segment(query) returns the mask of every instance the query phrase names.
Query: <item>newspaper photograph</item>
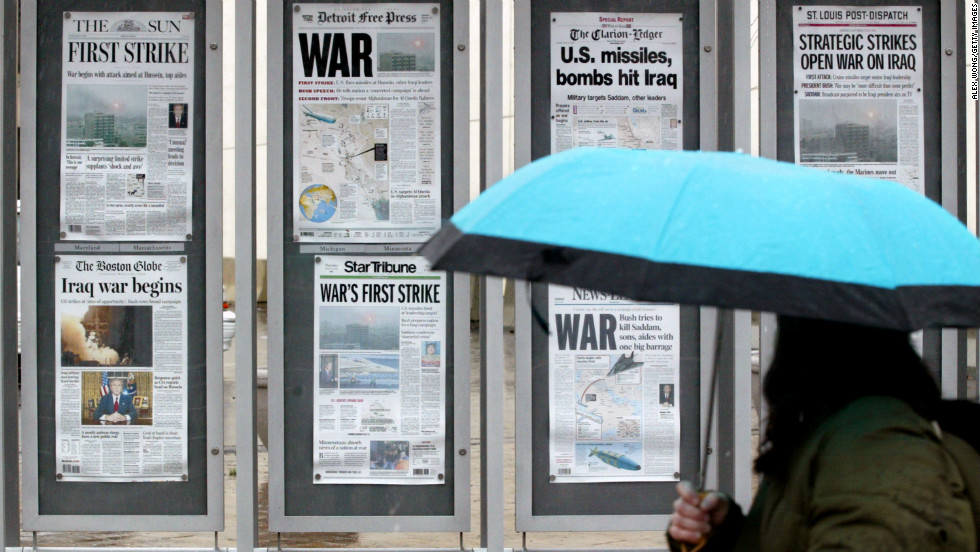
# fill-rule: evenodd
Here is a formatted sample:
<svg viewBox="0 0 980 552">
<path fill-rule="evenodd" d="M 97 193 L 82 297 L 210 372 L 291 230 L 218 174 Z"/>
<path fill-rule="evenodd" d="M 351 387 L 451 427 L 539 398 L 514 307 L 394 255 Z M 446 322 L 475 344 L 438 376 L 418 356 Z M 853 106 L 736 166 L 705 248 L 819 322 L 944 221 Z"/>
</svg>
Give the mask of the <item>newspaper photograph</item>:
<svg viewBox="0 0 980 552">
<path fill-rule="evenodd" d="M 364 3 L 360 4 L 304 4 L 293 16 L 293 227 L 298 242 L 423 242 L 441 226 L 441 186 L 440 23 L 439 4 Z"/>
<path fill-rule="evenodd" d="M 61 135 L 62 139 L 60 220 L 63 240 L 186 240 L 191 232 L 193 133 L 191 106 L 193 96 L 194 48 L 194 14 L 171 12 L 73 12 L 64 21 L 63 46 Z"/>
<path fill-rule="evenodd" d="M 187 271 L 184 257 L 167 255 L 121 256 L 61 255 L 55 268 L 56 420 L 56 460 L 58 481 L 121 482 L 183 481 L 187 473 L 187 402 L 186 377 L 187 355 Z"/>
<path fill-rule="evenodd" d="M 323 256 L 315 263 L 315 304 L 314 403 L 314 483 L 423 484 L 443 484 L 445 464 L 446 340 L 446 274 L 430 270 L 423 257 L 379 257 Z"/>
<path fill-rule="evenodd" d="M 920 9 L 913 6 L 806 6 L 793 10 L 794 46 L 794 122 L 797 164 L 838 172 L 898 182 L 919 193 L 924 193 L 924 151 L 922 37 L 922 17 Z"/>
<path fill-rule="evenodd" d="M 644 149 L 678 150 L 682 148 L 683 55 L 681 14 L 655 13 L 553 13 L 551 27 L 551 112 L 552 116 L 551 152 L 556 153 L 581 146 Z"/>
<path fill-rule="evenodd" d="M 549 337 L 550 473 L 556 483 L 622 482 L 629 481 L 676 481 L 679 469 L 680 407 L 682 398 L 679 392 L 679 305 L 640 303 L 606 293 L 559 286 L 549 286 L 548 319 L 551 330 Z"/>
</svg>

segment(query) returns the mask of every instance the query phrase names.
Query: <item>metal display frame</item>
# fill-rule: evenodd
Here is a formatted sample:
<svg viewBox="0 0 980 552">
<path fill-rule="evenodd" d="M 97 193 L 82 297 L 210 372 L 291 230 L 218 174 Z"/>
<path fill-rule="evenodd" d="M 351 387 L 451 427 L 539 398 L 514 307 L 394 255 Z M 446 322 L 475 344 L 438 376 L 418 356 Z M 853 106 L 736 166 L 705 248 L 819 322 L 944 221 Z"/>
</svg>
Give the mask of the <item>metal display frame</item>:
<svg viewBox="0 0 980 552">
<path fill-rule="evenodd" d="M 963 223 L 967 224 L 966 194 L 966 167 L 965 50 L 965 4 L 964 0 L 949 1 L 940 1 L 940 41 L 941 57 L 940 76 L 941 104 L 941 160 L 942 188 L 941 205 L 951 214 Z M 967 330 L 944 328 L 941 332 L 940 387 L 944 398 L 964 400 L 967 396 Z"/>
<path fill-rule="evenodd" d="M 833 5 L 878 6 L 901 5 L 938 6 L 939 13 L 937 51 L 923 54 L 938 56 L 939 74 L 937 86 L 940 96 L 940 157 L 937 161 L 940 178 L 939 199 L 927 195 L 938 202 L 951 214 L 966 225 L 967 219 L 966 196 L 965 37 L 965 2 L 961 0 L 936 0 L 915 2 L 811 0 L 805 1 L 759 0 L 760 53 L 759 57 L 760 87 L 760 155 L 772 159 L 779 159 L 779 106 L 777 54 L 778 50 L 777 35 L 780 24 L 777 13 L 779 5 Z M 926 329 L 923 356 L 933 369 L 944 398 L 967 398 L 967 331 L 961 328 Z M 764 378 L 775 347 L 776 315 L 763 312 L 760 343 L 761 371 Z M 760 405 L 760 418 L 764 421 L 768 414 L 764 405 Z"/>
<path fill-rule="evenodd" d="M 750 346 L 751 318 L 746 311 L 723 311 L 704 306 L 700 310 L 700 444 L 705 440 L 709 386 L 714 357 L 714 337 L 721 324 L 728 335 L 722 354 L 721 378 L 731 382 L 730 389 L 721 392 L 718 407 L 733 415 L 716 417 L 712 442 L 707 445 L 720 453 L 709 457 L 708 487 L 717 487 L 720 482 L 738 498 L 747 502 L 751 497 L 751 380 Z M 734 65 L 735 75 L 746 79 L 750 68 L 749 45 L 749 6 L 705 0 L 696 0 L 699 14 L 698 29 L 700 118 L 699 137 L 701 150 L 716 150 L 719 144 L 719 110 L 746 128 L 734 127 L 732 138 L 736 147 L 749 149 L 749 90 L 734 90 L 731 98 L 721 99 L 718 91 L 720 62 Z M 532 467 L 530 462 L 518 462 L 516 469 L 516 529 L 520 532 L 551 531 L 614 531 L 661 530 L 667 527 L 671 513 L 646 515 L 535 515 L 532 510 Z M 516 405 L 531 404 L 532 329 L 531 296 L 528 286 L 517 283 L 515 304 L 516 346 Z M 529 63 L 515 64 L 515 169 L 531 162 L 531 68 Z M 531 59 L 531 0 L 516 0 L 515 5 L 515 54 L 518 59 Z M 519 458 L 530 458 L 532 447 L 532 423 L 529 417 L 517 414 L 516 419 L 516 453 Z M 722 3 L 730 9 L 721 17 L 746 24 L 745 30 L 732 29 L 730 37 L 718 37 L 719 7 Z M 718 424 L 718 418 L 726 418 L 731 424 Z M 601 11 L 618 11 L 607 5 Z M 728 49 L 722 54 L 722 38 Z M 730 56 L 720 61 L 718 55 Z"/>
<path fill-rule="evenodd" d="M 236 509 L 236 542 L 238 551 L 251 552 L 257 548 L 258 542 L 257 398 L 256 249 L 256 75 L 256 1 L 249 0 L 236 3 L 235 10 L 235 106 L 235 294 L 236 316 L 235 377 Z"/>
<path fill-rule="evenodd" d="M 480 543 L 482 548 L 492 552 L 504 550 L 504 481 L 502 456 L 504 449 L 504 415 L 505 361 L 503 337 L 503 278 L 481 275 L 479 295 L 480 339 L 480 445 L 481 487 Z M 504 116 L 503 71 L 503 42 L 494 38 L 503 36 L 503 3 L 495 0 L 481 0 L 480 5 L 480 190 L 484 191 L 503 177 L 503 120 Z"/>
<path fill-rule="evenodd" d="M 276 532 L 462 532 L 470 530 L 470 331 L 470 283 L 468 274 L 451 273 L 454 352 L 453 356 L 454 450 L 446 450 L 446 463 L 452 462 L 454 470 L 453 515 L 411 516 L 372 516 L 286 515 L 284 455 L 285 445 L 282 419 L 270 420 L 269 435 L 269 530 Z M 270 62 L 266 78 L 271 85 L 268 91 L 268 268 L 268 350 L 282 350 L 284 343 L 284 258 L 283 235 L 284 131 L 282 116 L 285 103 L 283 84 L 286 73 L 284 63 Z M 462 0 L 453 0 L 452 48 L 441 55 L 452 56 L 453 104 L 442 108 L 452 110 L 453 134 L 451 141 L 444 139 L 443 147 L 451 146 L 453 153 L 453 211 L 458 210 L 469 201 L 469 2 Z M 303 252 L 334 253 L 393 252 L 414 253 L 418 244 L 330 244 L 305 244 Z M 268 60 L 284 60 L 284 1 L 268 2 Z M 269 356 L 269 412 L 277 412 L 283 409 L 284 378 L 282 357 Z"/>
<path fill-rule="evenodd" d="M 220 531 L 224 529 L 223 437 L 222 286 L 222 172 L 221 159 L 222 139 L 221 84 L 222 6 L 220 0 L 205 0 L 206 23 L 204 36 L 207 47 L 205 51 L 205 119 L 207 123 L 204 148 L 206 162 L 204 178 L 207 208 L 204 217 L 207 230 L 205 241 L 205 330 L 207 337 L 205 353 L 206 367 L 206 439 L 207 513 L 203 515 L 43 515 L 39 513 L 37 458 L 39 454 L 36 393 L 24 393 L 22 397 L 23 467 L 23 529 L 35 531 Z M 37 240 L 36 230 L 37 120 L 37 0 L 26 0 L 22 3 L 21 68 L 22 148 L 20 153 L 22 193 L 22 270 L 25 277 L 22 282 L 22 332 L 24 346 L 22 352 L 23 388 L 37 389 Z"/>
<path fill-rule="evenodd" d="M 0 542 L 4 547 L 20 546 L 19 468 L 18 401 L 17 316 L 17 262 L 17 165 L 16 161 L 17 133 L 16 109 L 7 108 L 3 110 L 0 132 L 0 363 L 0 402 L 0 446 L 0 470 L 4 474 L 0 481 Z M 3 0 L 0 4 L 0 23 L 3 29 L 0 38 L 0 96 L 6 99 L 17 98 L 17 26 L 18 4 L 16 0 Z"/>
<path fill-rule="evenodd" d="M 731 353 L 731 371 L 722 375 L 719 387 L 721 411 L 732 413 L 719 432 L 722 441 L 717 458 L 728 458 L 719 468 L 719 488 L 728 489 L 735 501 L 745 505 L 750 504 L 754 495 L 752 462 L 754 451 L 752 444 L 752 365 L 751 358 L 752 328 L 751 311 L 735 310 L 731 312 L 730 330 L 732 337 L 732 347 L 722 352 Z M 719 4 L 719 10 L 730 10 L 719 19 L 731 18 L 731 25 L 727 33 L 724 26 L 719 26 L 718 36 L 720 52 L 719 79 L 723 67 L 730 66 L 732 71 L 721 80 L 730 81 L 731 91 L 718 94 L 721 121 L 726 111 L 720 107 L 730 96 L 730 138 L 719 140 L 719 149 L 739 151 L 749 154 L 752 150 L 751 115 L 751 9 L 750 3 L 733 0 Z M 727 129 L 725 124 L 719 124 L 719 137 Z"/>
</svg>

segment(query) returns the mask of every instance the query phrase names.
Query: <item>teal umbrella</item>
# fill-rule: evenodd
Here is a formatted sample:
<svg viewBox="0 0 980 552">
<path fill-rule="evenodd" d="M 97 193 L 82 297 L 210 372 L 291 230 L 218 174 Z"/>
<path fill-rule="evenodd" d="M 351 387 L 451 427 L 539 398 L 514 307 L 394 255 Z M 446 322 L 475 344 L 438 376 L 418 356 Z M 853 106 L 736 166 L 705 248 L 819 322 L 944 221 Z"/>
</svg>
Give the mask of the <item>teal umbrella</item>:
<svg viewBox="0 0 980 552">
<path fill-rule="evenodd" d="M 542 158 L 502 180 L 460 211 L 421 250 L 435 268 L 542 281 L 616 293 L 631 299 L 749 309 L 903 330 L 945 326 L 980 327 L 980 243 L 965 226 L 932 201 L 895 183 L 840 174 L 734 153 L 581 148 Z"/>
</svg>

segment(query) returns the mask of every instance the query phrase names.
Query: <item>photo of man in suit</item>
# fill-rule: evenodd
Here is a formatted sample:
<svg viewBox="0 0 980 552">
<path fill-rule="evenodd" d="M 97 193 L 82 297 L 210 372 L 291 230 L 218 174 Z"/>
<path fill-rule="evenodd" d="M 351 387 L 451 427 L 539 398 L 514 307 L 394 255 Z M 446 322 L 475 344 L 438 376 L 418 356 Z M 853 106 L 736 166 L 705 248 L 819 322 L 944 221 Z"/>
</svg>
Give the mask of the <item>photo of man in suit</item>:
<svg viewBox="0 0 980 552">
<path fill-rule="evenodd" d="M 660 407 L 674 407 L 674 396 L 672 392 L 672 384 L 660 384 L 660 391 L 661 395 L 660 400 Z"/>
<path fill-rule="evenodd" d="M 187 128 L 187 113 L 186 104 L 182 103 L 175 103 L 170 105 L 169 124 L 169 128 Z"/>
<path fill-rule="evenodd" d="M 338 381 L 336 377 L 337 355 L 333 354 L 321 355 L 321 365 L 319 375 L 319 388 L 336 388 Z"/>
<path fill-rule="evenodd" d="M 138 412 L 133 403 L 133 396 L 128 394 L 123 393 L 126 382 L 124 378 L 111 378 L 109 383 L 110 393 L 102 396 L 94 413 L 93 417 L 96 421 L 106 423 L 125 423 L 135 421 L 138 417 Z"/>
</svg>

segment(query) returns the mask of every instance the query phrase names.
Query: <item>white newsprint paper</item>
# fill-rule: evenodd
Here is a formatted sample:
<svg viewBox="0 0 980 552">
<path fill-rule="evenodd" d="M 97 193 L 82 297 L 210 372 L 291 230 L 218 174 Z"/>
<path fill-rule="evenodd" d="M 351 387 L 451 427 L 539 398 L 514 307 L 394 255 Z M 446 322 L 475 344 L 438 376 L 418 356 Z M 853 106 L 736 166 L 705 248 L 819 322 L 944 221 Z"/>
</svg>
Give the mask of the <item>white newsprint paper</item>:
<svg viewBox="0 0 980 552">
<path fill-rule="evenodd" d="M 423 257 L 380 257 L 322 256 L 315 265 L 315 346 L 312 376 L 314 392 L 313 466 L 314 483 L 440 484 L 444 483 L 446 415 L 446 273 L 431 271 Z"/>
<path fill-rule="evenodd" d="M 682 149 L 683 56 L 681 15 L 674 13 L 553 13 L 551 27 L 551 152 L 555 153 L 580 146 L 677 150 Z"/>
<path fill-rule="evenodd" d="M 811 6 L 796 7 L 793 11 L 794 39 L 794 116 L 796 163 L 831 171 L 898 182 L 919 193 L 924 193 L 923 54 L 922 18 L 920 9 L 913 6 Z"/>
<path fill-rule="evenodd" d="M 125 482 L 138 481 L 180 481 L 187 478 L 187 273 L 184 257 L 168 255 L 120 256 L 62 255 L 55 268 L 56 448 L 57 478 L 63 481 Z"/>
<path fill-rule="evenodd" d="M 680 355 L 679 305 L 639 303 L 605 293 L 550 285 L 548 306 L 549 339 L 550 473 L 555 483 L 577 483 L 623 481 L 676 481 L 679 472 L 680 406 L 679 377 Z"/>
<path fill-rule="evenodd" d="M 191 230 L 191 205 L 193 133 L 194 13 L 181 12 L 71 12 L 64 22 L 62 72 L 61 165 L 60 221 L 63 240 L 186 240 Z"/>
<path fill-rule="evenodd" d="M 679 309 L 678 305 L 638 303 L 605 293 L 549 285 L 549 362 L 550 474 L 556 484 L 621 481 L 674 481 L 679 468 Z M 551 152 L 555 153 L 581 146 L 641 149 L 681 150 L 683 146 L 683 23 L 680 13 L 607 13 L 552 13 L 551 34 Z"/>
<path fill-rule="evenodd" d="M 364 3 L 356 4 L 302 4 L 293 15 L 293 226 L 297 242 L 423 242 L 441 226 L 441 178 L 440 157 L 443 146 L 440 125 L 440 17 L 438 4 Z"/>
</svg>

